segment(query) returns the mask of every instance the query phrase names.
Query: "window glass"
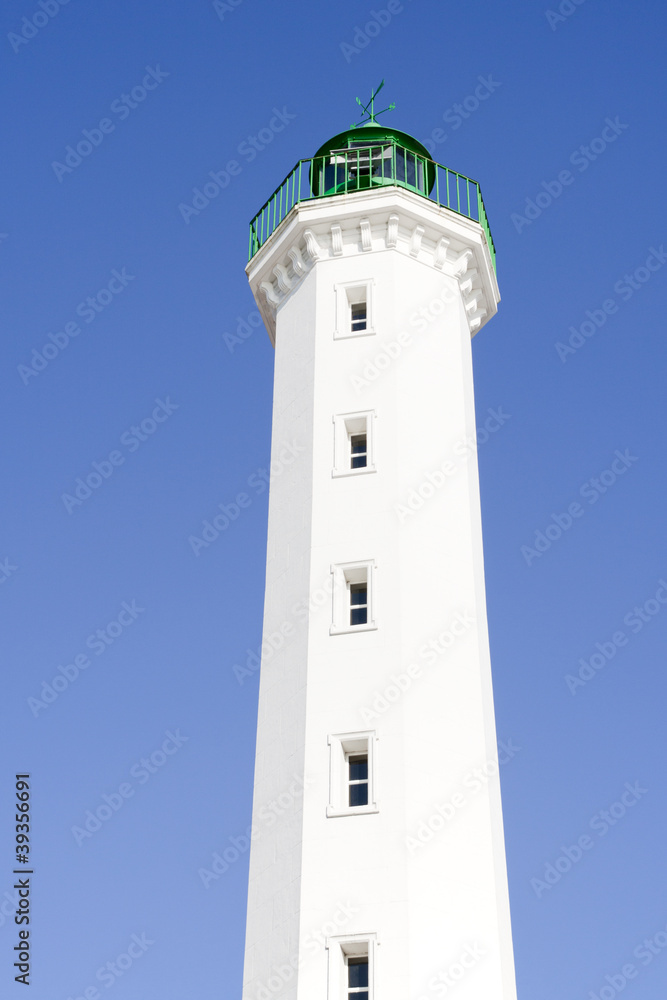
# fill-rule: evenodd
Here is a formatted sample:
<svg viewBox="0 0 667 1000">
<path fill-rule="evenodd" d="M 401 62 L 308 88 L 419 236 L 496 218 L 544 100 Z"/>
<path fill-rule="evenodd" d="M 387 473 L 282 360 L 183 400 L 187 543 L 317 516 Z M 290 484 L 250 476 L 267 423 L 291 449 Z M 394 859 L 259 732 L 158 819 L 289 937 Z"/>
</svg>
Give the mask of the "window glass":
<svg viewBox="0 0 667 1000">
<path fill-rule="evenodd" d="M 349 757 L 350 781 L 368 781 L 368 758 L 366 754 L 356 754 Z"/>
<path fill-rule="evenodd" d="M 349 806 L 352 807 L 363 806 L 368 805 L 368 783 L 361 783 L 359 784 L 350 785 L 349 794 Z"/>
<path fill-rule="evenodd" d="M 352 303 L 350 307 L 351 311 L 351 328 L 352 332 L 357 332 L 366 330 L 367 326 L 367 306 L 365 302 L 359 303 Z"/>
<path fill-rule="evenodd" d="M 350 584 L 350 625 L 367 624 L 368 618 L 367 583 L 362 583 Z"/>
<path fill-rule="evenodd" d="M 351 436 L 350 440 L 351 444 L 351 469 L 367 467 L 367 438 L 366 434 L 356 434 Z"/>
<path fill-rule="evenodd" d="M 369 797 L 368 760 L 368 754 L 350 754 L 348 757 L 349 779 L 349 807 L 368 805 Z"/>
<path fill-rule="evenodd" d="M 348 963 L 348 995 L 351 1000 L 368 1000 L 369 995 L 368 988 L 369 984 L 368 957 L 349 957 L 347 961 Z"/>
</svg>

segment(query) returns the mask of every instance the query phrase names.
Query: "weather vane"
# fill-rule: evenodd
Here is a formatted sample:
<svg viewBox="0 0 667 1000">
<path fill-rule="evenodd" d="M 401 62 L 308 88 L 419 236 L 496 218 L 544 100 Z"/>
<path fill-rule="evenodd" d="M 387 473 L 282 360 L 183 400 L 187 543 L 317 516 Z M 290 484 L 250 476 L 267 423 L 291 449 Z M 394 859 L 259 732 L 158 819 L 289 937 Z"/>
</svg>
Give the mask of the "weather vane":
<svg viewBox="0 0 667 1000">
<path fill-rule="evenodd" d="M 391 103 L 387 108 L 377 112 L 374 111 L 374 101 L 377 96 L 384 86 L 384 78 L 375 90 L 371 92 L 371 96 L 370 100 L 365 106 L 357 96 L 356 101 L 362 109 L 367 118 L 351 126 L 351 128 L 356 128 L 369 122 L 375 123 L 378 115 L 395 108 L 395 103 Z"/>
</svg>

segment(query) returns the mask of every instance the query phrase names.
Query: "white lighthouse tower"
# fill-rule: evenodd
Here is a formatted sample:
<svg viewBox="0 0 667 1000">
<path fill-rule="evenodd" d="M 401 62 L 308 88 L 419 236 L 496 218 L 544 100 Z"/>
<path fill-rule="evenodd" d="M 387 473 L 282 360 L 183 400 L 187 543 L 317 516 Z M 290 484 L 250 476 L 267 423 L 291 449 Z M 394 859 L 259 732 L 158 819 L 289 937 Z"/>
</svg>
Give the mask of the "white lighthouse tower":
<svg viewBox="0 0 667 1000">
<path fill-rule="evenodd" d="M 409 135 L 377 122 L 371 100 L 368 120 L 328 141 L 312 158 L 300 161 L 251 223 L 249 282 L 276 351 L 269 528 L 243 1000 L 430 1000 L 455 993 L 457 1000 L 516 1000 L 486 614 L 470 337 L 495 314 L 499 300 L 493 244 L 478 183 L 432 162 L 425 147 Z"/>
</svg>

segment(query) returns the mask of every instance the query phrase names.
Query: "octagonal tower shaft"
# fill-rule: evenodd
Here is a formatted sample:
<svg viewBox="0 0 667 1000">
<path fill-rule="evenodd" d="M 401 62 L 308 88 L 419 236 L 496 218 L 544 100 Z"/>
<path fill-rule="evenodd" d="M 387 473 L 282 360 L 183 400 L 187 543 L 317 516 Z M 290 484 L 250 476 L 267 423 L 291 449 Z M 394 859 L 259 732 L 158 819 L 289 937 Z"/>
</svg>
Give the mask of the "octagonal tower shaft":
<svg viewBox="0 0 667 1000">
<path fill-rule="evenodd" d="M 268 547 L 243 1000 L 415 1000 L 440 996 L 449 969 L 465 970 L 455 986 L 458 1000 L 516 1000 L 486 614 L 470 336 L 496 312 L 499 296 L 489 243 L 482 225 L 399 186 L 387 185 L 298 203 L 247 265 L 250 284 L 276 349 L 273 418 Z"/>
</svg>

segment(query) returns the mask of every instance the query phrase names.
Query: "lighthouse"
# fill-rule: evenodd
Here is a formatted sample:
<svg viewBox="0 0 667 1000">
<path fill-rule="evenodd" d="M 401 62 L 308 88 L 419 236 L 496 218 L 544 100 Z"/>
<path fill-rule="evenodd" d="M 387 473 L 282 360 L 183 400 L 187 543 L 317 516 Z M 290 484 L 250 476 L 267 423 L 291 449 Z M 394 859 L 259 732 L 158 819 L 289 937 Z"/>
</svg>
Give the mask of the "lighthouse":
<svg viewBox="0 0 667 1000">
<path fill-rule="evenodd" d="M 512 1000 L 516 997 L 486 610 L 470 339 L 495 315 L 499 300 L 494 246 L 479 183 L 435 162 L 418 140 L 378 119 L 374 92 L 360 123 L 326 141 L 314 155 L 299 161 L 251 222 L 247 275 L 275 351 L 268 541 L 251 846 L 243 1000 L 428 1000 L 453 994 L 461 1000 Z"/>
</svg>

